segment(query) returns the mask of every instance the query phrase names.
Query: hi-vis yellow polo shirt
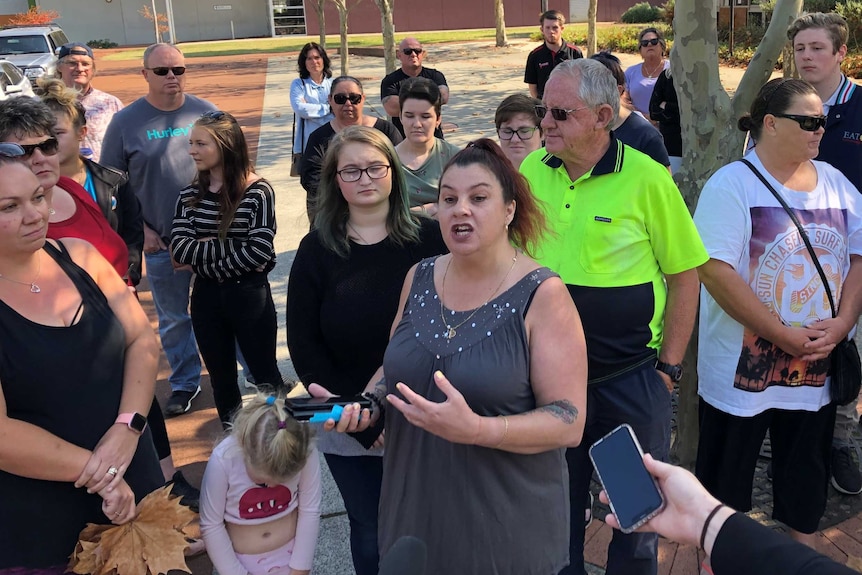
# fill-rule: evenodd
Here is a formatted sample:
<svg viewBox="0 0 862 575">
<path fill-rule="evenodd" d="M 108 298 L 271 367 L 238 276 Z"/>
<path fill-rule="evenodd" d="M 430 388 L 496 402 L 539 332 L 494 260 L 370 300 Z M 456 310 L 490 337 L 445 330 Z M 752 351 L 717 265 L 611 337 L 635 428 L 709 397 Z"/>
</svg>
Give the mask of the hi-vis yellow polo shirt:
<svg viewBox="0 0 862 575">
<path fill-rule="evenodd" d="M 695 268 L 709 259 L 681 195 L 667 169 L 644 154 L 620 142 L 612 134 L 609 149 L 592 170 L 575 181 L 571 180 L 561 160 L 542 149 L 533 152 L 521 164 L 520 170 L 529 181 L 534 195 L 542 201 L 552 233 L 544 238 L 537 251 L 538 261 L 558 273 L 567 286 L 581 316 L 587 341 L 590 381 L 601 380 L 622 372 L 656 354 L 660 348 L 667 293 L 664 277 Z"/>
</svg>

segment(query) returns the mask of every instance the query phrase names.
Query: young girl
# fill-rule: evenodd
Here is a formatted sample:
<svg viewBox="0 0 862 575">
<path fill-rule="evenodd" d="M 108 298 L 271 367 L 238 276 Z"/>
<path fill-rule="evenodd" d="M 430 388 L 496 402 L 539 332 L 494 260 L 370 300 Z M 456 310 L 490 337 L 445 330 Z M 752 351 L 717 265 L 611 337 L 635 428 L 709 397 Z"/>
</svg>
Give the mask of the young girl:
<svg viewBox="0 0 862 575">
<path fill-rule="evenodd" d="M 201 529 L 209 556 L 220 575 L 307 575 L 311 568 L 318 534 L 321 493 L 319 455 L 312 443 L 308 426 L 297 422 L 286 413 L 283 398 L 259 394 L 236 414 L 230 435 L 216 447 L 209 461 L 203 478 L 200 509 Z"/>
<path fill-rule="evenodd" d="M 190 136 L 190 152 L 198 171 L 197 181 L 180 192 L 171 237 L 171 253 L 179 266 L 190 266 L 196 275 L 190 306 L 191 318 L 200 352 L 209 371 L 217 410 L 222 423 L 226 425 L 241 404 L 241 395 L 237 386 L 236 342 L 257 382 L 278 388 L 283 384 L 276 360 L 277 319 L 267 274 L 275 265 L 274 237 L 276 229 L 273 189 L 268 182 L 253 172 L 242 130 L 232 115 L 221 111 L 213 111 L 205 114 L 193 124 Z"/>
</svg>

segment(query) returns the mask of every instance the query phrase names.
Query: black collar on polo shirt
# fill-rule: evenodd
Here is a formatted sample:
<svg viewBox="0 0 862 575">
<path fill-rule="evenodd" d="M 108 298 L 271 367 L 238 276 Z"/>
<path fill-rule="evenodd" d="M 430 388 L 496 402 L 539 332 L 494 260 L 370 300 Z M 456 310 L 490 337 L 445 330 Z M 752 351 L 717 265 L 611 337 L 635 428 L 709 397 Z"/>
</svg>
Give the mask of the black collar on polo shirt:
<svg viewBox="0 0 862 575">
<path fill-rule="evenodd" d="M 591 176 L 598 176 L 622 171 L 624 156 L 624 144 L 616 138 L 613 131 L 611 131 L 609 146 L 605 153 L 599 160 L 592 169 Z M 563 165 L 563 161 L 559 158 L 551 154 L 547 154 L 542 158 L 542 162 L 552 168 L 558 168 Z"/>
</svg>

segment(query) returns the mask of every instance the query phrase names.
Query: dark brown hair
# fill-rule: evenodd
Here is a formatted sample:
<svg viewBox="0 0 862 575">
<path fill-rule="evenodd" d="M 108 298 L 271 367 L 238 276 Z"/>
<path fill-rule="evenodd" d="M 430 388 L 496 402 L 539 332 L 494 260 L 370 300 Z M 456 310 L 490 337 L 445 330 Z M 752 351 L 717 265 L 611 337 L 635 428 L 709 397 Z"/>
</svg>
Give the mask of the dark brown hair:
<svg viewBox="0 0 862 575">
<path fill-rule="evenodd" d="M 515 212 L 512 220 L 508 227 L 508 236 L 511 243 L 533 257 L 538 244 L 548 231 L 545 214 L 531 190 L 528 181 L 511 163 L 497 143 L 487 138 L 481 138 L 472 142 L 450 159 L 440 177 L 441 188 L 447 172 L 453 167 L 465 167 L 476 164 L 484 167 L 498 180 L 502 189 L 504 203 L 515 202 Z"/>
<path fill-rule="evenodd" d="M 331 61 L 326 52 L 317 42 L 309 42 L 303 46 L 298 56 L 298 71 L 301 79 L 307 79 L 311 76 L 306 65 L 306 59 L 310 50 L 317 50 L 323 60 L 324 67 L 323 72 L 325 78 L 329 78 L 332 76 Z"/>
<path fill-rule="evenodd" d="M 742 116 L 738 121 L 738 129 L 749 132 L 757 140 L 761 137 L 764 117 L 768 114 L 786 113 L 796 98 L 812 94 L 817 95 L 816 91 L 812 85 L 802 79 L 790 79 L 776 78 L 766 83 L 760 90 L 751 105 L 750 112 Z"/>
</svg>

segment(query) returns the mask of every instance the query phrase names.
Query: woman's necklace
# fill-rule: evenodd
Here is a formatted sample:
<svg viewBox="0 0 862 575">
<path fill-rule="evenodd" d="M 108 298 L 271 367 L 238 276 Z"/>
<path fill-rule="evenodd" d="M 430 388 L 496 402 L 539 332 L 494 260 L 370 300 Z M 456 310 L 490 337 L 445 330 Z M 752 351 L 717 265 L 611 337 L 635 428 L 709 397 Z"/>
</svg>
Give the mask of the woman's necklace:
<svg viewBox="0 0 862 575">
<path fill-rule="evenodd" d="M 647 72 L 646 77 L 651 78 L 657 77 L 657 75 L 663 68 L 664 63 L 664 59 L 662 58 L 656 67 L 651 71 Z M 644 61 L 643 67 L 642 65 L 643 70 L 646 70 L 646 64 Z"/>
<path fill-rule="evenodd" d="M 39 252 L 37 258 L 38 256 L 38 269 L 33 281 L 29 282 L 21 281 L 9 278 L 0 274 L 0 279 L 13 283 L 29 286 L 30 288 L 30 292 L 36 294 L 40 293 L 41 291 L 40 287 L 35 283 L 38 279 L 40 275 L 41 271 L 41 252 Z"/>
<path fill-rule="evenodd" d="M 371 245 L 368 241 L 364 239 L 362 235 L 358 232 L 354 226 L 353 226 L 348 220 L 347 225 L 352 232 L 356 235 L 359 240 L 361 240 L 364 245 Z"/>
<path fill-rule="evenodd" d="M 447 264 L 441 284 L 440 297 L 440 312 L 442 320 L 447 329 L 445 337 L 450 340 L 454 338 L 459 328 L 470 320 L 475 314 L 492 300 L 505 282 L 517 262 L 517 250 L 515 250 L 515 254 L 512 260 L 512 264 L 500 282 L 484 303 L 475 309 L 466 319 L 454 326 L 450 325 L 446 320 L 443 301 L 445 289 L 445 283 L 449 268 L 451 264 L 451 257 Z"/>
</svg>

